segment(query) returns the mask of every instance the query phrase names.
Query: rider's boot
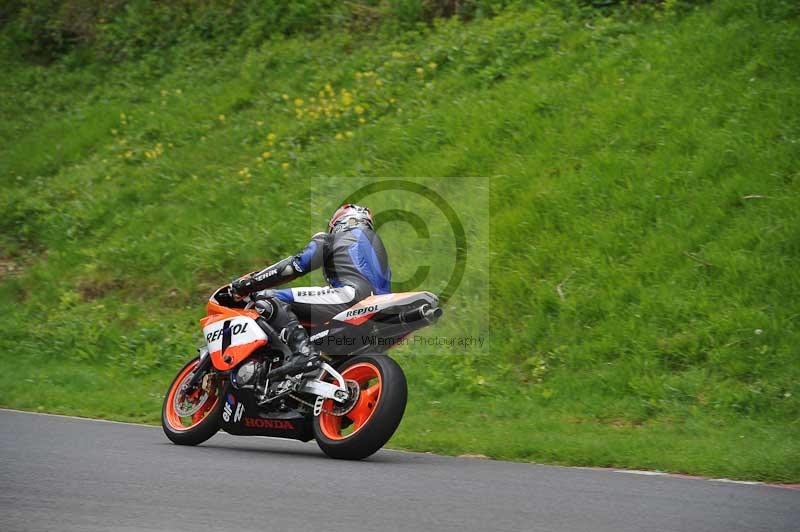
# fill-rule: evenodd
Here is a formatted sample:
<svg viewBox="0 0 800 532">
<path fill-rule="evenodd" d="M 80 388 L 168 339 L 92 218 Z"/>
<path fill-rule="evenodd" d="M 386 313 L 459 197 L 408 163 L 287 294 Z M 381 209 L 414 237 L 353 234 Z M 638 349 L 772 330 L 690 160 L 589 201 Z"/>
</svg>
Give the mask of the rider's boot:
<svg viewBox="0 0 800 532">
<path fill-rule="evenodd" d="M 273 370 L 267 375 L 271 379 L 291 375 L 295 375 L 315 370 L 320 366 L 320 354 L 315 344 L 310 340 L 307 332 L 295 315 L 288 304 L 275 297 L 271 290 L 254 295 L 255 307 L 259 313 L 276 331 L 280 331 L 280 336 L 286 343 L 291 353 L 280 367 Z"/>
<path fill-rule="evenodd" d="M 309 338 L 307 332 L 301 325 L 297 324 L 287 335 L 286 341 L 288 346 L 292 353 L 284 362 L 280 367 L 270 373 L 271 377 L 290 375 L 295 375 L 308 372 L 319 368 L 321 362 L 319 350 Z"/>
</svg>

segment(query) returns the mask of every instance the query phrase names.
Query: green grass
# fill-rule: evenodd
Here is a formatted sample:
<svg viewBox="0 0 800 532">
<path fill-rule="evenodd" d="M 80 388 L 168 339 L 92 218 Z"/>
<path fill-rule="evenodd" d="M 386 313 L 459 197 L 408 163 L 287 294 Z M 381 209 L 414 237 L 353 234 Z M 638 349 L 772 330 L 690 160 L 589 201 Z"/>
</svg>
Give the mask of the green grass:
<svg viewBox="0 0 800 532">
<path fill-rule="evenodd" d="M 396 352 L 411 384 L 408 413 L 391 445 L 404 448 L 569 464 L 643 468 L 779 481 L 800 480 L 800 195 L 800 71 L 798 10 L 789 2 L 724 0 L 692 10 L 594 13 L 521 6 L 467 23 L 452 20 L 406 31 L 327 31 L 226 48 L 191 40 L 106 69 L 76 60 L 79 50 L 44 68 L 6 56 L 0 91 L 1 262 L 16 269 L 0 283 L 0 371 L 10 377 L 0 389 L 0 404 L 11 407 L 155 423 L 168 380 L 197 345 L 204 300 L 218 284 L 296 251 L 326 220 L 342 193 L 381 176 L 432 176 L 421 181 L 445 196 L 465 223 L 472 253 L 464 281 L 432 336 L 486 335 L 485 349 L 401 348 Z M 409 195 L 375 199 L 378 208 L 415 207 L 432 228 L 427 242 L 395 222 L 383 230 L 397 279 L 408 277 L 422 262 L 433 266 L 428 289 L 441 291 L 452 267 L 452 239 L 434 210 Z M 322 91 L 331 117 L 308 118 Z M 349 107 L 341 100 L 344 89 L 355 94 Z"/>
</svg>

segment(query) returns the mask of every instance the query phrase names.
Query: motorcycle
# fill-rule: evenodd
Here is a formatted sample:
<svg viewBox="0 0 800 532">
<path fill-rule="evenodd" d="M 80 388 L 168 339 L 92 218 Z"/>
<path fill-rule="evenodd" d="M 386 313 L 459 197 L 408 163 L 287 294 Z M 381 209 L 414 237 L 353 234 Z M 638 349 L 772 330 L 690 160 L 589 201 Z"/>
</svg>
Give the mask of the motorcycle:
<svg viewBox="0 0 800 532">
<path fill-rule="evenodd" d="M 198 349 L 199 353 L 180 370 L 168 388 L 162 408 L 162 427 L 167 437 L 177 445 L 197 445 L 209 439 L 221 429 L 232 435 L 290 438 L 306 442 L 314 439 L 325 454 L 336 459 L 360 460 L 373 454 L 389 440 L 401 422 L 407 402 L 407 382 L 401 367 L 386 354 L 387 350 L 401 343 L 408 334 L 436 322 L 443 315 L 436 295 L 424 291 L 370 296 L 322 324 L 306 324 L 310 338 L 321 351 L 321 365 L 306 373 L 284 364 L 291 353 L 284 339 L 261 315 L 261 307 L 255 299 L 234 300 L 227 285 L 217 290 L 207 302 L 207 315 L 200 320 L 206 345 Z"/>
</svg>

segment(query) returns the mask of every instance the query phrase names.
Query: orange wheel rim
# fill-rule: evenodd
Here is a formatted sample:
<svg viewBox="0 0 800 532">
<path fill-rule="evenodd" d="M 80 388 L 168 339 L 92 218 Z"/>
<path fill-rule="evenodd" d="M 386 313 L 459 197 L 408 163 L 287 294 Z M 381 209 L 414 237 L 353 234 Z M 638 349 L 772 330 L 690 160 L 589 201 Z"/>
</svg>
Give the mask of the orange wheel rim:
<svg viewBox="0 0 800 532">
<path fill-rule="evenodd" d="M 343 440 L 353 436 L 366 425 L 376 410 L 380 400 L 382 383 L 380 372 L 376 366 L 370 363 L 364 362 L 354 365 L 341 372 L 344 379 L 354 381 L 358 383 L 360 390 L 359 398 L 350 412 L 343 416 L 336 416 L 323 412 L 319 415 L 320 429 L 324 436 L 332 440 Z M 323 403 L 323 408 L 329 411 L 333 409 L 333 401 L 329 399 Z"/>
<path fill-rule="evenodd" d="M 169 391 L 166 403 L 166 421 L 172 430 L 180 432 L 194 428 L 206 418 L 220 400 L 216 388 L 212 392 L 204 394 L 202 389 L 198 388 L 187 394 L 182 390 L 182 386 L 190 379 L 199 362 L 197 361 L 183 369 L 174 381 Z M 190 414 L 182 415 L 175 406 L 179 402 L 193 406 Z"/>
</svg>

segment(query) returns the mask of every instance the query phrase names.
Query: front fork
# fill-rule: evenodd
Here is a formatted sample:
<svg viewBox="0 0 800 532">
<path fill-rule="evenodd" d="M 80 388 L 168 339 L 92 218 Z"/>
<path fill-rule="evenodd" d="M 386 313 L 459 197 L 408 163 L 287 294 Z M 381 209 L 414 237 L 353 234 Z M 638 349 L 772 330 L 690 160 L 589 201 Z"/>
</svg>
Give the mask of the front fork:
<svg viewBox="0 0 800 532">
<path fill-rule="evenodd" d="M 204 346 L 204 347 L 198 349 L 200 361 L 194 372 L 193 377 L 186 387 L 191 388 L 197 387 L 201 383 L 208 372 L 211 368 L 212 363 L 209 354 L 208 348 Z"/>
</svg>

